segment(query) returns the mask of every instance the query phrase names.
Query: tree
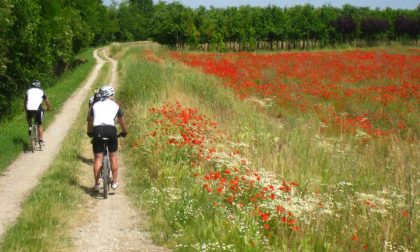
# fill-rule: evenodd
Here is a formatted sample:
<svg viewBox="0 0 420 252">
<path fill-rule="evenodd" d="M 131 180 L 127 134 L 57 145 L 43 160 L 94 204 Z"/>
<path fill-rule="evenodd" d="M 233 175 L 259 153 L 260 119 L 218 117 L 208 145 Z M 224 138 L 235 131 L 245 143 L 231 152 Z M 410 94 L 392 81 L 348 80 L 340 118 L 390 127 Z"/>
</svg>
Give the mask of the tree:
<svg viewBox="0 0 420 252">
<path fill-rule="evenodd" d="M 336 34 L 337 34 L 332 24 L 337 18 L 339 14 L 339 12 L 338 8 L 333 7 L 329 5 L 323 5 L 319 10 L 320 22 L 321 22 L 318 34 L 321 43 L 321 47 L 329 46 L 330 45 L 334 45 L 335 41 Z"/>
<path fill-rule="evenodd" d="M 187 34 L 188 24 L 192 21 L 188 21 L 193 17 L 193 11 L 189 8 L 184 7 L 181 3 L 175 2 L 167 4 L 160 2 L 155 8 L 151 21 L 150 33 L 153 39 L 159 43 L 166 44 L 174 48 L 182 47 L 186 44 L 187 40 Z"/>
<path fill-rule="evenodd" d="M 153 0 L 130 0 L 130 4 L 136 6 L 141 15 L 147 19 L 153 16 L 154 5 L 153 4 Z"/>
<path fill-rule="evenodd" d="M 10 46 L 12 42 L 9 36 L 10 30 L 13 25 L 15 21 L 12 15 L 12 6 L 10 0 L 5 0 L 0 2 L 0 114 L 4 115 L 7 109 L 9 100 L 12 95 L 11 91 L 15 89 L 10 86 L 15 86 L 12 81 L 7 72 L 8 67 L 7 67 L 11 60 L 10 61 L 9 57 L 7 53 Z"/>
<path fill-rule="evenodd" d="M 417 39 L 417 38 L 420 34 L 420 20 L 418 17 L 417 19 L 411 18 L 401 15 L 395 19 L 394 26 L 395 32 L 397 36 L 404 38 L 406 37 L 410 39 Z"/>
<path fill-rule="evenodd" d="M 366 40 L 367 40 L 369 45 L 371 45 L 375 43 L 379 35 L 386 32 L 387 31 L 389 27 L 389 23 L 385 20 L 378 19 L 372 18 L 365 18 L 361 20 L 360 28 L 363 36 Z"/>
<path fill-rule="evenodd" d="M 145 25 L 145 18 L 139 10 L 137 5 L 127 2 L 120 4 L 118 11 L 117 17 L 119 21 L 119 30 L 116 35 L 117 40 L 122 41 L 126 41 L 141 40 L 146 39 L 148 35 L 148 31 Z"/>
<path fill-rule="evenodd" d="M 354 37 L 356 33 L 357 25 L 356 21 L 350 16 L 341 16 L 332 22 L 332 25 L 339 36 L 340 42 L 343 43 L 347 43 L 351 41 Z"/>
</svg>

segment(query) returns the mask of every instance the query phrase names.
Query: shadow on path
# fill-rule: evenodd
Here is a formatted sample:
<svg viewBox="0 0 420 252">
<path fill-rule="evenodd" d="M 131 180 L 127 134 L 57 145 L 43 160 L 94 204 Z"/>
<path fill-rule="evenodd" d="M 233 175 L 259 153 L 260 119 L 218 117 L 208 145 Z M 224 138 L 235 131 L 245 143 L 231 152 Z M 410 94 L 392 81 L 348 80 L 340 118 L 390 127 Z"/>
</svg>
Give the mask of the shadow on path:
<svg viewBox="0 0 420 252">
<path fill-rule="evenodd" d="M 78 159 L 84 163 L 88 165 L 92 166 L 94 162 L 93 163 L 93 158 L 88 158 L 84 157 L 79 154 L 78 155 Z"/>
<path fill-rule="evenodd" d="M 21 137 L 14 137 L 13 139 L 13 143 L 18 145 L 22 146 L 22 149 L 24 152 L 31 151 L 30 145 L 28 141 L 30 140 L 28 139 L 24 139 Z"/>
</svg>

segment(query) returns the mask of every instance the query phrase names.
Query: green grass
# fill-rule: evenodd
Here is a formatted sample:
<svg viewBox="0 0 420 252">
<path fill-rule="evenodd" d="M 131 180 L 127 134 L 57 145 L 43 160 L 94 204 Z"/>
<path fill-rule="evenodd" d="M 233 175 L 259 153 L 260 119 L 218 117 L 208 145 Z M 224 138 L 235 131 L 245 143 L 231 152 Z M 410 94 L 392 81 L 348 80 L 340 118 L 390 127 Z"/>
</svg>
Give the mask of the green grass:
<svg viewBox="0 0 420 252">
<path fill-rule="evenodd" d="M 204 245 L 217 251 L 343 251 L 368 249 L 375 251 L 383 250 L 384 241 L 414 250 L 419 249 L 419 242 L 415 235 L 420 229 L 418 222 L 419 190 L 417 183 L 419 175 L 415 167 L 419 165 L 418 146 L 405 140 L 397 141 L 393 139 L 374 139 L 366 144 L 360 144 L 360 140 L 347 134 L 323 134 L 317 117 L 309 114 L 298 114 L 293 111 L 274 106 L 268 109 L 260 106 L 251 101 L 236 99 L 231 91 L 223 88 L 219 79 L 201 74 L 196 70 L 190 69 L 168 59 L 162 63 L 152 63 L 144 60 L 141 49 L 128 50 L 122 60 L 121 71 L 123 75 L 120 92 L 126 106 L 130 131 L 128 142 L 132 148 L 124 151 L 129 170 L 131 195 L 139 205 L 149 210 L 152 222 L 152 237 L 158 242 L 180 251 L 192 251 L 203 250 Z M 195 168 L 190 167 L 191 155 L 189 150 L 164 145 L 167 139 L 148 137 L 154 126 L 149 109 L 167 104 L 173 104 L 177 101 L 186 107 L 196 108 L 201 113 L 218 122 L 219 133 L 228 140 L 248 144 L 250 148 L 244 148 L 243 152 L 256 168 L 263 168 L 275 173 L 280 178 L 299 182 L 298 197 L 310 197 L 321 194 L 322 203 L 334 214 L 312 212 L 307 214 L 308 224 L 301 223 L 300 232 L 294 233 L 277 223 L 273 223 L 273 229 L 266 234 L 274 236 L 269 241 L 256 235 L 265 232 L 252 216 L 242 216 L 240 211 L 234 213 L 236 226 L 226 219 L 232 212 L 210 205 L 215 199 L 204 191 L 201 184 L 196 182 L 191 173 L 215 168 L 206 166 Z M 402 211 L 408 211 L 410 218 L 402 216 Z M 155 55 L 165 55 L 158 51 Z M 383 209 L 385 214 L 377 212 Z M 376 205 L 369 205 L 372 200 Z M 358 238 L 352 239 L 356 233 Z"/>
<path fill-rule="evenodd" d="M 44 130 L 53 121 L 55 114 L 59 112 L 60 108 L 67 99 L 82 83 L 95 64 L 95 61 L 92 55 L 93 49 L 85 50 L 81 55 L 77 56 L 85 61 L 85 62 L 70 72 L 64 74 L 53 87 L 46 90 L 45 91 L 51 102 L 53 109 L 46 112 L 45 119 Z M 14 107 L 18 107 L 22 108 L 21 112 L 16 112 L 15 116 L 11 119 L 0 123 L 0 146 L 8 146 L 0 154 L 0 174 L 12 163 L 12 161 L 28 147 L 27 124 L 24 111 L 23 110 L 23 98 L 15 102 Z M 19 111 L 16 108 L 15 111 Z"/>
<path fill-rule="evenodd" d="M 72 223 L 76 222 L 78 217 L 85 209 L 81 208 L 82 204 L 82 197 L 85 192 L 85 188 L 78 183 L 78 175 L 82 160 L 80 158 L 83 154 L 80 146 L 84 138 L 86 138 L 86 119 L 88 96 L 83 104 L 81 104 L 81 110 L 78 115 L 76 121 L 63 141 L 63 145 L 53 163 L 40 182 L 30 195 L 25 201 L 22 206 L 22 213 L 15 224 L 9 228 L 2 238 L 0 245 L 0 251 L 67 251 L 73 246 L 69 232 Z M 111 69 L 111 63 L 105 63 L 93 85 L 94 88 L 102 85 L 109 77 Z M 71 83 L 79 79 L 78 75 L 67 77 L 76 79 L 66 81 Z"/>
</svg>

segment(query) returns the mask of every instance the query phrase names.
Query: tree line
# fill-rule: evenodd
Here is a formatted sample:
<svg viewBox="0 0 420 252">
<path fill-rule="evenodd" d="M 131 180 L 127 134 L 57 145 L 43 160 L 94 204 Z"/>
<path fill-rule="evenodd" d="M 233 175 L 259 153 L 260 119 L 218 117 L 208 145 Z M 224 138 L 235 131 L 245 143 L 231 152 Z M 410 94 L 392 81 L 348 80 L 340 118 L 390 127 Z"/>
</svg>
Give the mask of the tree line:
<svg viewBox="0 0 420 252">
<path fill-rule="evenodd" d="M 175 2 L 168 3 L 160 2 L 154 4 L 152 0 L 126 0 L 118 4 L 114 1 L 110 6 L 106 6 L 99 0 L 1 0 L 0 8 L 0 119 L 9 112 L 10 101 L 22 94 L 32 79 L 40 79 L 46 86 L 54 84 L 54 78 L 78 63 L 74 56 L 85 48 L 109 43 L 115 41 L 123 42 L 149 39 L 176 49 L 211 50 L 223 51 L 230 50 L 256 50 L 301 49 L 331 47 L 344 45 L 359 46 L 369 46 L 397 41 L 407 44 L 417 44 L 420 34 L 420 6 L 413 10 L 375 9 L 345 5 L 340 8 L 327 5 L 317 8 L 308 4 L 285 8 L 275 6 L 259 7 L 246 6 L 221 8 L 209 8 L 201 7 L 194 9 Z"/>
<path fill-rule="evenodd" d="M 11 110 L 10 105 L 15 98 L 23 95 L 23 91 L 27 88 L 33 79 L 40 79 L 44 87 L 53 85 L 54 79 L 76 63 L 74 56 L 87 47 L 108 42 L 118 30 L 114 22 L 110 22 L 112 13 L 100 0 L 0 0 L 0 120 L 6 117 Z"/>
<path fill-rule="evenodd" d="M 206 9 L 202 7 L 192 9 L 175 2 L 168 4 L 162 2 L 154 6 L 154 10 L 149 23 L 150 32 L 148 36 L 160 43 L 169 45 L 174 48 L 181 48 L 207 50 L 245 50 L 268 49 L 301 49 L 331 47 L 339 46 L 346 44 L 353 46 L 371 46 L 398 41 L 408 44 L 416 44 L 420 35 L 420 5 L 414 10 L 374 9 L 345 5 L 341 8 L 326 5 L 316 8 L 309 4 L 285 8 L 275 6 L 261 7 L 252 7 L 248 6 Z"/>
</svg>

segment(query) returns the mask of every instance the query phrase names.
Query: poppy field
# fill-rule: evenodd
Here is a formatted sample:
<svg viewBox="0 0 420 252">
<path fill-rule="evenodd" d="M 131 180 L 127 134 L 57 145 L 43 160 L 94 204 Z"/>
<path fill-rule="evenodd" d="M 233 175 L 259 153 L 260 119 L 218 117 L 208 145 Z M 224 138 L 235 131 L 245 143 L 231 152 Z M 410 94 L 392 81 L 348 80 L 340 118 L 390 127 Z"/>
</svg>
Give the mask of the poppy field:
<svg viewBox="0 0 420 252">
<path fill-rule="evenodd" d="M 218 76 L 225 79 L 225 85 L 231 88 L 242 98 L 253 96 L 272 99 L 277 105 L 305 112 L 316 113 L 325 128 L 331 128 L 354 134 L 358 132 L 366 133 L 366 137 L 374 136 L 397 135 L 413 138 L 417 142 L 420 89 L 420 50 L 412 49 L 410 54 L 389 53 L 384 50 L 370 51 L 355 50 L 340 52 L 310 52 L 267 54 L 239 53 L 215 54 L 193 54 L 173 52 L 171 56 L 190 66 L 200 68 L 206 73 Z"/>
<path fill-rule="evenodd" d="M 142 115 L 129 122 L 138 126 L 138 134 L 131 136 L 129 146 L 130 165 L 141 168 L 132 170 L 131 175 L 140 181 L 133 186 L 145 190 L 141 197 L 150 209 L 155 239 L 178 251 L 414 251 L 418 249 L 419 186 L 418 153 L 419 118 L 420 50 L 408 49 L 401 52 L 381 50 L 361 51 L 296 52 L 275 54 L 229 53 L 225 54 L 135 51 L 136 57 L 127 57 L 127 71 L 130 81 L 123 85 L 126 89 L 152 90 L 153 94 L 126 96 L 128 102 L 140 101 L 144 104 L 142 108 L 132 105 L 130 109 Z"/>
</svg>

